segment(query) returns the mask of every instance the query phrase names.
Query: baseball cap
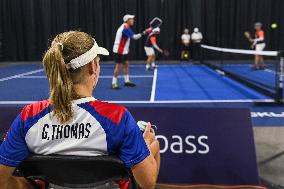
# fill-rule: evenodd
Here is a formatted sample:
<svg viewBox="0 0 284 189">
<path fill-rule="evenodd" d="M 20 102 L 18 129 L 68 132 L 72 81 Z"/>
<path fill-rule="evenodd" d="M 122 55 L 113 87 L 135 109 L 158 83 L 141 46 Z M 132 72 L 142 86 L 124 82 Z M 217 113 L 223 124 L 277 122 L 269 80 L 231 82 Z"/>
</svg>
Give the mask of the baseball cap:
<svg viewBox="0 0 284 189">
<path fill-rule="evenodd" d="M 126 22 L 130 19 L 136 18 L 135 17 L 135 15 L 126 14 L 125 16 L 124 14 L 123 21 Z"/>
<path fill-rule="evenodd" d="M 253 25 L 258 26 L 262 26 L 262 23 L 261 22 L 257 22 Z"/>
</svg>

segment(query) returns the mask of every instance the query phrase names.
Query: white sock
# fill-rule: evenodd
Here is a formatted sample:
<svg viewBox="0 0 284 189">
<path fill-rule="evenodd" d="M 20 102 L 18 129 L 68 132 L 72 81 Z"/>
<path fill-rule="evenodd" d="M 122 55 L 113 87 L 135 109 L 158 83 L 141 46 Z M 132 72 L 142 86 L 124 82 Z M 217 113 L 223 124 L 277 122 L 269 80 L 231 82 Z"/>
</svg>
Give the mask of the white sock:
<svg viewBox="0 0 284 189">
<path fill-rule="evenodd" d="M 154 67 L 156 66 L 155 62 L 152 62 L 151 66 Z"/>
<path fill-rule="evenodd" d="M 150 64 L 146 64 L 146 69 L 149 69 L 150 68 Z"/>
<path fill-rule="evenodd" d="M 130 75 L 124 75 L 124 78 L 125 82 L 129 82 L 130 81 L 129 76 Z"/>
<path fill-rule="evenodd" d="M 117 77 L 113 77 L 112 80 L 112 84 L 117 84 Z"/>
</svg>

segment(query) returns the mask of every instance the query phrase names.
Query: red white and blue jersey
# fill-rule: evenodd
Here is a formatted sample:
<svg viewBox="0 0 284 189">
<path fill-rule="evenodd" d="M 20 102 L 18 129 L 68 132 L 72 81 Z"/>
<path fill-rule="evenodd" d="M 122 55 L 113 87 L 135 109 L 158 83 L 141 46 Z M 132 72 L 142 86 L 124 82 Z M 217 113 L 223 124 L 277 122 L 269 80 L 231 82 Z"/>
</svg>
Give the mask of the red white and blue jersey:
<svg viewBox="0 0 284 189">
<path fill-rule="evenodd" d="M 113 52 L 122 55 L 124 55 L 129 53 L 130 40 L 133 36 L 134 34 L 132 30 L 128 24 L 124 23 L 118 29 L 116 33 L 115 41 L 114 44 L 113 48 Z"/>
<path fill-rule="evenodd" d="M 150 33 L 147 37 L 147 39 L 146 39 L 144 47 L 151 47 L 152 48 L 155 43 L 156 45 L 157 41 L 156 34 L 152 33 Z"/>
<path fill-rule="evenodd" d="M 53 108 L 48 100 L 37 102 L 26 106 L 13 122 L 7 135 L 0 147 L 0 164 L 6 165 L 12 167 L 18 166 L 30 153 L 46 155 L 54 154 L 63 155 L 88 156 L 107 155 L 117 155 L 124 163 L 125 167 L 129 168 L 143 161 L 150 153 L 146 145 L 141 132 L 136 122 L 128 110 L 122 106 L 97 100 L 92 97 L 88 97 L 72 101 L 74 113 L 73 119 L 63 124 L 59 123 L 53 113 Z"/>
</svg>

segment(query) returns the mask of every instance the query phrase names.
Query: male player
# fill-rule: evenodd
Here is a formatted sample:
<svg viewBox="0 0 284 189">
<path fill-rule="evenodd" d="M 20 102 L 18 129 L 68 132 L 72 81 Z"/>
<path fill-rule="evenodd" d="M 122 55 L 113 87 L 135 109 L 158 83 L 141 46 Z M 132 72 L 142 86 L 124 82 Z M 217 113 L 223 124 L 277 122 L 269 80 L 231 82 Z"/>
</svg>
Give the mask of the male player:
<svg viewBox="0 0 284 189">
<path fill-rule="evenodd" d="M 189 53 L 190 37 L 189 31 L 188 29 L 184 29 L 184 32 L 181 36 L 182 47 L 181 56 L 181 60 L 189 60 Z"/>
<path fill-rule="evenodd" d="M 146 54 L 148 58 L 147 59 L 146 70 L 156 69 L 154 68 L 156 68 L 155 59 L 156 59 L 155 52 L 154 48 L 155 49 L 161 53 L 163 53 L 163 51 L 157 44 L 157 42 L 156 35 L 160 33 L 160 28 L 158 27 L 156 28 L 154 28 L 151 33 L 147 36 L 147 38 L 145 42 L 144 49 Z"/>
<path fill-rule="evenodd" d="M 263 30 L 262 29 L 262 24 L 259 22 L 258 22 L 254 24 L 255 30 L 255 37 L 253 40 L 251 37 L 249 33 L 250 32 L 245 32 L 245 35 L 247 38 L 252 44 L 251 43 L 251 48 L 256 50 L 257 51 L 263 51 L 266 45 L 265 42 L 265 35 Z M 265 68 L 263 56 L 261 55 L 255 55 L 255 63 L 252 69 L 256 69 L 256 70 L 260 69 L 264 69 Z"/>
<path fill-rule="evenodd" d="M 192 56 L 193 60 L 197 60 L 201 62 L 202 60 L 202 56 L 200 50 L 201 52 L 201 43 L 203 38 L 202 34 L 197 27 L 193 29 L 195 30 L 194 31 L 191 35 L 191 41 L 193 42 L 192 47 Z"/>
<path fill-rule="evenodd" d="M 130 81 L 129 76 L 129 68 L 128 55 L 129 51 L 130 39 L 132 39 L 137 40 L 141 38 L 142 34 L 134 34 L 134 33 L 131 28 L 134 24 L 134 20 L 135 16 L 127 14 L 123 18 L 124 23 L 119 27 L 116 33 L 115 41 L 113 47 L 114 56 L 116 64 L 113 77 L 112 80 L 112 84 L 111 88 L 114 89 L 120 89 L 117 80 L 118 75 L 121 68 L 124 67 L 124 81 L 125 81 L 124 85 L 127 87 L 135 87 L 136 85 L 132 82 Z"/>
</svg>

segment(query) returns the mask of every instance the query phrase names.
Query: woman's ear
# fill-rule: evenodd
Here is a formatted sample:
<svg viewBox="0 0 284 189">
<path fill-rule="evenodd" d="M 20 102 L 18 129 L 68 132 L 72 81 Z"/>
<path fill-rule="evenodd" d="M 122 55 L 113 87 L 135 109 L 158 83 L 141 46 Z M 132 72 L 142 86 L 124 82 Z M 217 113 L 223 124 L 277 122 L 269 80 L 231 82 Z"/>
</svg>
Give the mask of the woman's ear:
<svg viewBox="0 0 284 189">
<path fill-rule="evenodd" d="M 96 73 L 96 68 L 97 70 L 96 66 L 97 68 L 96 61 L 94 60 L 92 60 L 88 67 L 89 74 L 92 75 Z"/>
</svg>

